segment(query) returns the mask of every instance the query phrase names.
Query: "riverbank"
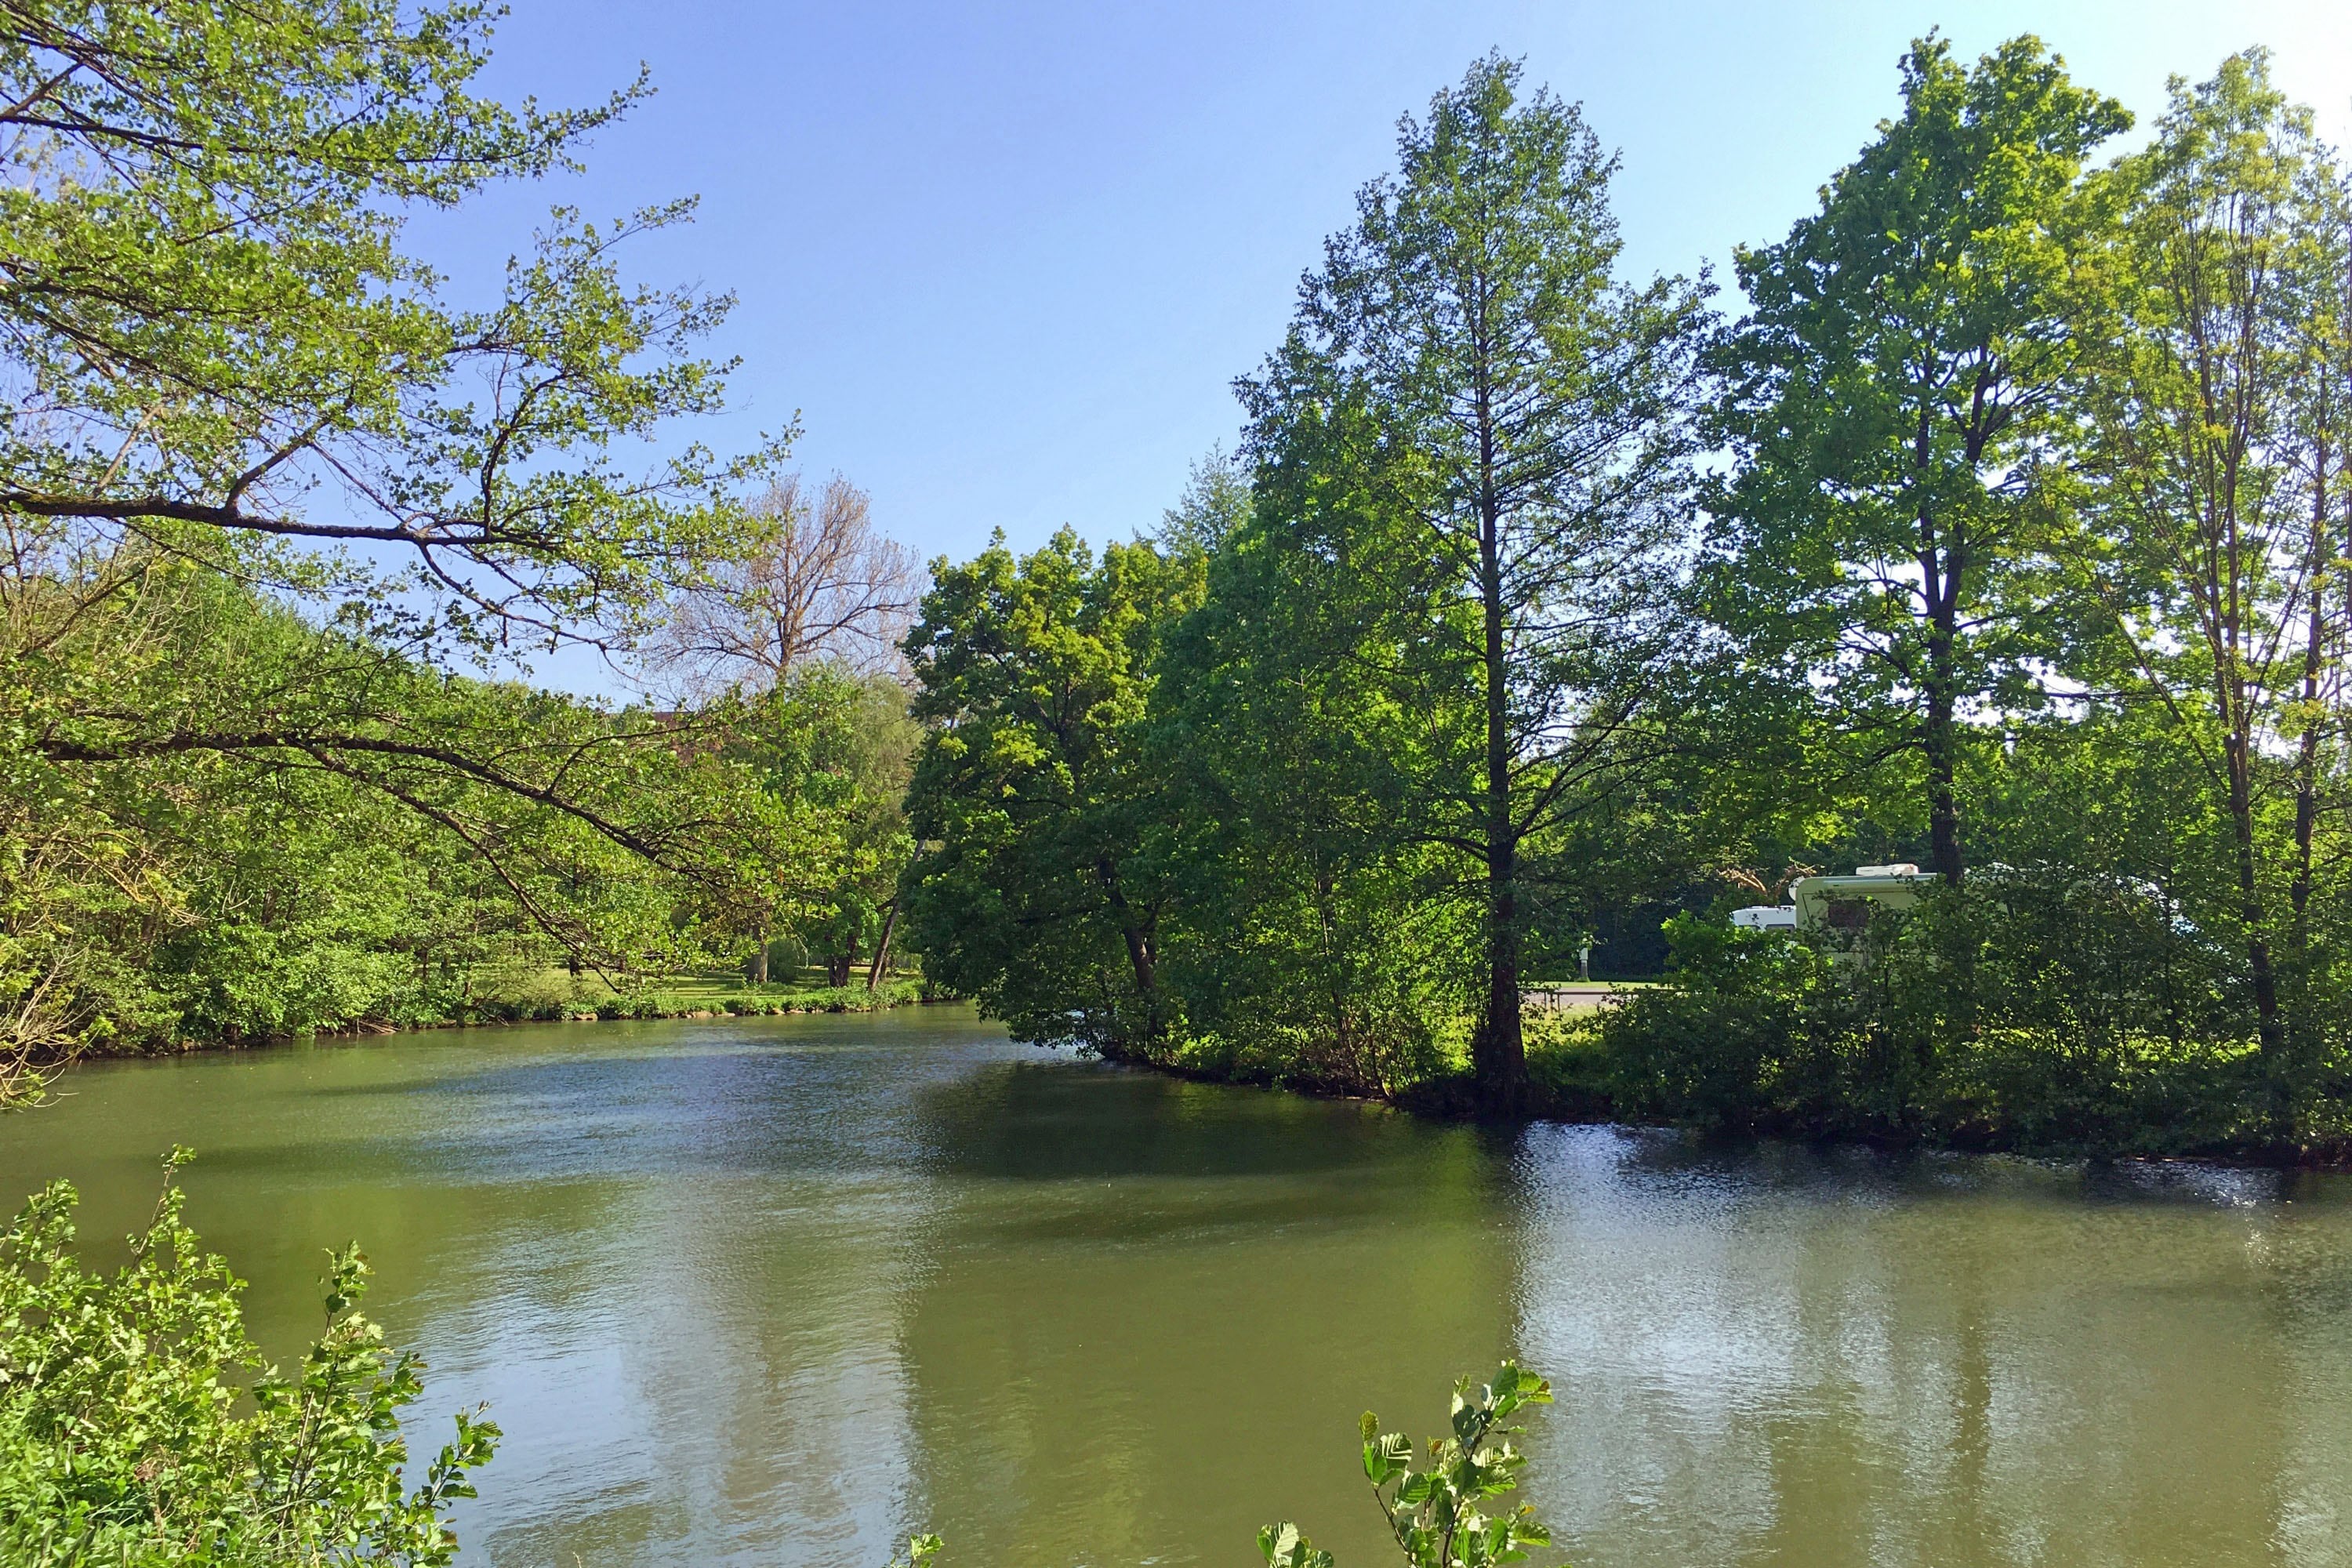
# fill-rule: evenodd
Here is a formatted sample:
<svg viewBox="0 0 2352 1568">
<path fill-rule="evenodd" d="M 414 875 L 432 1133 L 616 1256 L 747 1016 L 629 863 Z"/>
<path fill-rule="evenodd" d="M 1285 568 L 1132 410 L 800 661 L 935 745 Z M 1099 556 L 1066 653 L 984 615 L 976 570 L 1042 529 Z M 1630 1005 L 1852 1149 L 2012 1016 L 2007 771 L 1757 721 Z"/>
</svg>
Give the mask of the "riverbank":
<svg viewBox="0 0 2352 1568">
<path fill-rule="evenodd" d="M 2131 1039 L 2102 1051 L 2046 1031 L 1990 1029 L 1937 1042 L 1925 1064 L 1908 1049 L 1892 1064 L 1865 1039 L 1774 1059 L 1743 1053 L 1744 1041 L 1712 1013 L 1689 1055 L 1677 1055 L 1649 1015 L 1679 1013 L 1685 1000 L 1673 986 L 1650 984 L 1612 994 L 1585 986 L 1569 1005 L 1551 994 L 1527 1011 L 1528 1100 L 1517 1121 L 1674 1129 L 1727 1142 L 1774 1140 L 1899 1153 L 1929 1151 L 2068 1161 L 2179 1163 L 2263 1170 L 2352 1171 L 2352 1130 L 2332 1100 L 2305 1107 L 2298 1137 L 2277 1136 L 2252 1045 Z M 1459 1040 L 1409 1078 L 1378 1084 L 1328 1052 L 1291 1061 L 1183 1047 L 1167 1054 L 1108 1053 L 1108 1058 L 1187 1081 L 1265 1088 L 1310 1099 L 1379 1101 L 1436 1122 L 1490 1121 Z"/>
<path fill-rule="evenodd" d="M 945 999 L 919 976 L 898 976 L 876 985 L 724 987 L 705 977 L 685 977 L 688 984 L 562 999 L 504 996 L 474 998 L 439 1016 L 355 1020 L 336 1026 L 278 1034 L 153 1042 L 100 1043 L 84 1047 L 50 1067 L 76 1059 L 137 1059 L 256 1048 L 301 1038 L 348 1038 L 507 1025 L 674 1020 L 877 1012 L 908 1005 Z"/>
</svg>

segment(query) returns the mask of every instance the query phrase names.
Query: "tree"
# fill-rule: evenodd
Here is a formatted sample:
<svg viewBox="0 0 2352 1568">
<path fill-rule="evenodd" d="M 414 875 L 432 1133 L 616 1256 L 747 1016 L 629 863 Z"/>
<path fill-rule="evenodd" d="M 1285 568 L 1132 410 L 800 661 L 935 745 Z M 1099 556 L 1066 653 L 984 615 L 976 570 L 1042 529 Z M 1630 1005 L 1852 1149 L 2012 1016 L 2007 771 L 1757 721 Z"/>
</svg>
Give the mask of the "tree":
<svg viewBox="0 0 2352 1568">
<path fill-rule="evenodd" d="M 561 208 L 489 300 L 461 306 L 400 242 L 410 210 L 457 205 L 494 182 L 558 170 L 643 93 L 642 82 L 586 110 L 512 110 L 470 90 L 487 58 L 488 17 L 472 4 L 407 7 L 384 0 L 224 7 L 178 0 L 129 7 L 4 0 L 0 33 L 0 375 L 11 403 L 0 455 L 0 814 L 31 854 L 0 861 L 0 1012 L 58 1037 L 89 1014 L 53 966 L 89 949 L 91 889 L 166 920 L 172 879 L 90 877 L 97 868 L 155 866 L 131 804 L 198 774 L 332 777 L 400 807 L 481 858 L 548 930 L 583 934 L 546 896 L 603 854 L 572 834 L 677 868 L 710 825 L 704 798 L 663 826 L 661 803 L 614 794 L 677 755 L 668 725 L 633 725 L 443 672 L 466 663 L 510 673 L 514 656 L 567 642 L 625 649 L 671 595 L 756 550 L 773 526 L 739 500 L 782 458 L 784 437 L 729 461 L 669 439 L 675 422 L 720 407 L 726 367 L 694 353 L 729 300 L 625 282 L 615 248 L 640 229 L 684 219 L 687 203 L 598 227 Z M 240 637 L 216 647 L 194 633 L 225 614 Z M 309 633 L 271 620 L 270 605 L 299 607 Z"/>
<path fill-rule="evenodd" d="M 1738 254 L 1737 269 L 1751 311 L 1724 345 L 1724 434 L 1739 457 L 1736 471 L 1713 497 L 1716 610 L 1783 679 L 1819 683 L 1842 721 L 1881 736 L 1880 752 L 1918 761 L 1935 871 L 1954 886 L 1965 874 L 1958 773 L 1962 718 L 2043 647 L 2022 636 L 2014 584 L 2035 560 L 2034 523 L 2044 514 L 2049 443 L 2064 421 L 2067 389 L 2080 353 L 2070 289 L 2093 227 L 2080 177 L 2086 153 L 2130 122 L 2120 105 L 2071 83 L 2060 60 L 2030 37 L 2012 39 L 1967 69 L 1931 35 L 1903 59 L 1903 111 L 1822 192 L 1821 207 L 1778 245 Z"/>
<path fill-rule="evenodd" d="M 2192 88 L 2179 79 L 2152 145 L 2118 164 L 2111 179 L 2126 216 L 2106 258 L 2114 295 L 2084 387 L 2086 529 L 2070 542 L 2068 561 L 2116 652 L 2102 671 L 2125 690 L 2168 710 L 2179 745 L 2209 774 L 2230 825 L 2238 938 L 2279 1115 L 2310 1064 L 2293 1062 L 2278 975 L 2280 882 L 2296 916 L 2307 914 L 2325 699 L 2340 680 L 2343 479 L 2347 357 L 2338 301 L 2347 287 L 2343 176 L 2314 137 L 2309 116 L 2273 88 L 2260 50 L 2231 57 L 2213 79 Z M 2275 806 L 2282 794 L 2294 802 L 2286 820 Z"/>
<path fill-rule="evenodd" d="M 404 208 L 455 205 L 491 183 L 566 165 L 583 135 L 610 122 L 643 92 L 642 83 L 590 111 L 515 111 L 466 90 L 487 59 L 485 16 L 465 5 L 410 13 L 386 0 L 228 11 L 187 1 L 105 9 L 15 0 L 0 56 L 0 123 L 11 130 L 0 211 L 0 316 L 16 412 L 0 446 L 0 489 L 17 579 L 74 568 L 85 597 L 113 580 L 105 563 L 156 549 L 249 572 L 276 566 L 300 586 L 361 588 L 383 581 L 362 557 L 237 555 L 237 542 L 309 541 L 404 557 L 449 630 L 487 641 L 635 632 L 666 587 L 741 542 L 748 530 L 733 481 L 763 471 L 781 449 L 772 444 L 731 465 L 693 448 L 631 473 L 615 449 L 719 402 L 723 367 L 682 353 L 724 316 L 728 300 L 624 284 L 613 251 L 630 233 L 686 216 L 675 205 L 601 230 L 560 208 L 530 258 L 510 262 L 502 298 L 484 310 L 450 307 L 431 270 L 398 248 Z"/>
<path fill-rule="evenodd" d="M 184 564 L 152 572 L 90 612 L 87 634 L 53 652 L 47 693 L 103 681 L 105 710 L 66 702 L 37 710 L 38 750 L 14 756 L 0 799 L 0 836 L 17 851 L 0 861 L 0 970 L 24 998 L 66 1008 L 49 1047 L 78 1037 L 134 1047 L 463 1016 L 478 970 L 538 970 L 564 958 L 608 971 L 699 960 L 706 931 L 673 919 L 684 909 L 730 907 L 780 879 L 799 892 L 837 857 L 840 830 L 823 788 L 768 791 L 720 743 L 745 725 L 726 705 L 688 716 L 646 714 L 439 670 Z"/>
<path fill-rule="evenodd" d="M 978 1000 L 1024 1039 L 1076 1039 L 1110 1055 L 1147 1055 L 1163 1039 L 1172 1020 L 1159 971 L 1161 924 L 1173 893 L 1152 842 L 1161 798 L 1143 733 L 1160 637 L 1200 596 L 1199 558 L 1165 558 L 1147 543 L 1107 545 L 1099 557 L 1066 528 L 1034 552 L 1016 559 L 998 537 L 980 557 L 960 567 L 940 561 L 906 649 L 918 679 L 914 715 L 931 726 L 916 763 L 907 810 L 919 850 L 899 890 L 909 943 L 923 954 L 926 973 Z"/>
<path fill-rule="evenodd" d="M 1433 693 L 1398 657 L 1421 628 L 1411 611 L 1394 604 L 1393 575 L 1361 534 L 1319 529 L 1320 514 L 1277 503 L 1245 520 L 1208 558 L 1205 599 L 1168 633 L 1156 666 L 1147 739 L 1171 825 L 1165 860 L 1179 889 L 1165 945 L 1169 983 L 1181 995 L 1189 1062 L 1247 1077 L 1273 1076 L 1351 1093 L 1387 1093 L 1433 1076 L 1458 1022 L 1475 1008 L 1483 922 L 1457 850 L 1434 841 L 1412 787 L 1440 766 L 1432 731 L 1459 742 L 1468 726 L 1459 700 L 1439 718 L 1422 700 Z"/>
<path fill-rule="evenodd" d="M 651 666 L 691 691 L 734 685 L 771 689 L 813 661 L 830 660 L 861 672 L 895 674 L 903 668 L 898 647 L 921 595 L 924 574 L 902 546 L 874 530 L 868 495 L 835 474 L 813 499 L 796 473 L 773 481 L 753 510 L 774 523 L 773 533 L 754 553 L 678 592 L 646 651 Z"/>
<path fill-rule="evenodd" d="M 565 165 L 582 137 L 626 109 L 642 86 L 586 112 L 513 111 L 465 90 L 485 62 L 485 18 L 469 5 L 408 13 L 385 0 L 227 11 L 191 3 L 100 9 L 26 0 L 7 5 L 0 52 L 0 123 L 10 130 L 0 208 L 0 363 L 16 406 L 0 445 L 1 674 L 19 704 L 58 642 L 160 561 L 183 562 L 315 600 L 388 644 L 477 652 L 572 639 L 617 646 L 640 633 L 665 593 L 758 543 L 765 530 L 736 500 L 737 484 L 772 467 L 779 442 L 725 464 L 695 447 L 630 471 L 622 449 L 719 404 L 725 368 L 687 351 L 725 314 L 726 299 L 627 286 L 617 274 L 614 247 L 641 227 L 681 219 L 681 205 L 600 230 L 559 209 L 530 258 L 509 263 L 502 298 L 482 310 L 449 306 L 433 273 L 398 247 L 405 207 L 454 205 L 492 182 Z"/>
<path fill-rule="evenodd" d="M 1643 669 L 1670 637 L 1669 605 L 1685 493 L 1706 289 L 1675 279 L 1623 286 L 1612 275 L 1621 244 L 1606 195 L 1615 167 L 1575 108 L 1540 91 L 1520 103 L 1517 65 L 1489 56 L 1399 131 L 1400 173 L 1362 189 L 1355 226 L 1328 242 L 1324 268 L 1306 279 L 1294 327 L 1258 378 L 1243 384 L 1262 526 L 1314 533 L 1318 550 L 1389 603 L 1381 633 L 1392 655 L 1363 663 L 1431 732 L 1409 755 L 1407 820 L 1474 866 L 1482 911 L 1482 986 L 1471 1057 L 1483 1104 L 1507 1114 L 1525 1101 L 1519 988 L 1527 908 L 1522 847 L 1554 826 L 1622 742 L 1643 701 Z"/>
<path fill-rule="evenodd" d="M 1210 552 L 1230 539 L 1249 517 L 1252 502 L 1252 479 L 1244 462 L 1218 445 L 1192 465 L 1176 505 L 1164 510 L 1156 540 L 1164 551 Z"/>
<path fill-rule="evenodd" d="M 905 802 L 922 729 L 908 711 L 908 692 L 887 674 L 858 677 L 829 662 L 802 668 L 778 686 L 746 700 L 743 715 L 724 726 L 730 754 L 741 758 L 777 803 L 780 822 L 807 822 L 816 838 L 776 858 L 778 899 L 756 913 L 751 977 L 766 981 L 769 938 L 782 933 L 824 965 L 829 985 L 845 986 L 860 960 L 870 954 L 868 990 L 878 984 L 897 921 L 898 883 L 913 850 Z"/>
</svg>

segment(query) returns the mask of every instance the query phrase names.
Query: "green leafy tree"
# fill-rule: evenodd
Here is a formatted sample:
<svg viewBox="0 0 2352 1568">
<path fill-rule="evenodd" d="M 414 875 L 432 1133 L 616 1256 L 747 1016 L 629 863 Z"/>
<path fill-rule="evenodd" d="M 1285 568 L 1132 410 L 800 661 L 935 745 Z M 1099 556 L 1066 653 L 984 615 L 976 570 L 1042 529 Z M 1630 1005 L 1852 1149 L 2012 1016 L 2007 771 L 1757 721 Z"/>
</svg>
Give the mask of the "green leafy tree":
<svg viewBox="0 0 2352 1568">
<path fill-rule="evenodd" d="M 2015 38 L 1966 68 L 1933 37 L 1915 44 L 1903 61 L 1903 110 L 1822 193 L 1821 207 L 1776 245 L 1738 254 L 1737 268 L 1751 312 L 1725 343 L 1725 434 L 1740 456 L 1736 472 L 1714 497 L 1717 612 L 1752 650 L 1761 679 L 1818 685 L 1837 725 L 1867 732 L 1874 756 L 1915 763 L 1936 872 L 1955 885 L 1964 874 L 1959 776 L 1962 734 L 1972 702 L 2013 696 L 2027 658 L 2048 647 L 2026 636 L 2019 600 L 2046 515 L 2050 444 L 2069 418 L 2067 391 L 2079 361 L 2075 279 L 2097 226 L 2081 180 L 2085 154 L 2130 121 L 2118 104 L 2072 83 L 2061 61 L 2031 37 Z"/>
<path fill-rule="evenodd" d="M 730 756 L 740 758 L 776 804 L 779 822 L 802 830 L 779 841 L 768 858 L 773 898 L 749 910 L 744 934 L 752 941 L 746 971 L 756 980 L 768 980 L 768 953 L 780 942 L 822 962 L 831 986 L 845 986 L 860 960 L 868 960 L 868 990 L 878 984 L 897 923 L 898 884 L 914 849 L 905 803 L 922 730 L 909 711 L 908 691 L 888 674 L 856 674 L 839 663 L 823 662 L 803 667 L 766 691 L 744 700 L 741 715 L 719 723 Z"/>
<path fill-rule="evenodd" d="M 1258 526 L 1329 558 L 1367 597 L 1334 612 L 1358 616 L 1381 650 L 1346 653 L 1423 731 L 1418 744 L 1394 754 L 1395 792 L 1415 833 L 1469 862 L 1481 910 L 1481 994 L 1470 1053 L 1482 1102 L 1498 1112 L 1518 1110 L 1527 1093 L 1519 992 L 1528 907 L 1523 853 L 1576 804 L 1645 713 L 1646 672 L 1672 639 L 1671 590 L 1685 509 L 1705 289 L 1674 279 L 1625 286 L 1613 276 L 1621 243 L 1606 194 L 1615 166 L 1575 109 L 1541 91 L 1520 100 L 1517 66 L 1490 56 L 1399 131 L 1400 172 L 1362 190 L 1355 226 L 1329 241 L 1285 344 L 1242 393 L 1250 414 Z"/>
<path fill-rule="evenodd" d="M 1175 889 L 1153 845 L 1164 799 L 1143 735 L 1160 637 L 1200 597 L 1199 559 L 1166 558 L 1147 543 L 1107 545 L 1099 556 L 1066 528 L 1035 552 L 1016 559 L 1000 540 L 968 564 L 939 563 L 906 648 L 916 676 L 915 716 L 930 727 L 916 763 L 907 814 L 920 847 L 899 892 L 909 942 L 923 956 L 926 974 L 978 1000 L 1024 1039 L 1078 1039 L 1108 1054 L 1149 1053 L 1172 1023 L 1160 969 L 1162 924 Z"/>
<path fill-rule="evenodd" d="M 1168 793 L 1168 863 L 1181 889 L 1166 945 L 1169 982 L 1183 997 L 1189 1063 L 1205 1069 L 1373 1093 L 1394 1092 L 1439 1073 L 1478 996 L 1482 921 L 1455 847 L 1436 842 L 1414 785 L 1443 765 L 1442 743 L 1460 740 L 1473 715 L 1417 710 L 1413 699 L 1431 689 L 1410 661 L 1420 624 L 1365 537 L 1321 531 L 1322 513 L 1267 508 L 1208 557 L 1205 601 L 1171 630 L 1160 657 L 1149 735 L 1154 768 Z"/>
<path fill-rule="evenodd" d="M 585 110 L 516 110 L 478 94 L 491 14 L 471 3 L 409 7 L 381 0 L 225 8 L 182 0 L 129 7 L 27 0 L 0 12 L 0 370 L 10 406 L 0 437 L 0 811 L 13 852 L 0 859 L 0 1048 L 54 1054 L 105 1021 L 100 972 L 144 968 L 163 931 L 296 934 L 276 917 L 219 919 L 232 874 L 193 866 L 205 811 L 277 834 L 278 858 L 384 866 L 383 805 L 415 819 L 388 836 L 430 860 L 468 857 L 489 877 L 509 928 L 537 932 L 588 963 L 643 954 L 670 914 L 614 868 L 652 861 L 657 886 L 724 871 L 709 846 L 758 803 L 661 722 L 448 673 L 568 642 L 625 648 L 673 597 L 764 546 L 776 522 L 739 500 L 782 455 L 781 439 L 730 461 L 674 437 L 677 423 L 719 407 L 727 367 L 696 353 L 729 300 L 626 281 L 616 251 L 634 233 L 687 216 L 683 204 L 600 227 L 561 209 L 487 298 L 462 301 L 402 244 L 407 216 L 571 164 L 582 142 L 642 96 L 642 82 Z M 346 1011 L 346 1002 L 261 1005 L 254 1019 Z M 314 809 L 352 818 L 341 839 L 302 816 Z M 249 786 L 282 809 L 246 808 Z M 214 852 L 253 859 L 213 832 Z M 664 801 L 658 784 L 703 784 Z"/>
<path fill-rule="evenodd" d="M 2314 841 L 2321 826 L 2321 736 L 2343 733 L 2329 713 L 2341 700 L 2347 371 L 2352 361 L 2343 335 L 2347 207 L 2343 174 L 2314 135 L 2309 115 L 2271 84 L 2267 57 L 2259 49 L 2231 58 L 2208 83 L 2179 82 L 2149 148 L 2121 162 L 2107 181 L 2125 217 L 2105 259 L 2111 293 L 2095 358 L 2083 380 L 2084 527 L 2066 543 L 2074 585 L 2091 600 L 2092 636 L 2081 657 L 2084 677 L 2168 711 L 2182 763 L 2205 771 L 2229 826 L 2236 936 L 2281 1118 L 2312 1071 L 2315 1032 L 2292 1026 L 2278 970 L 2282 944 L 2295 956 L 2295 978 L 2307 976 Z"/>
<path fill-rule="evenodd" d="M 1232 537 L 1248 518 L 1252 505 L 1252 478 L 1244 462 L 1219 445 L 1193 465 L 1176 505 L 1164 510 L 1157 539 L 1163 551 L 1211 552 Z"/>
<path fill-rule="evenodd" d="M 24 0 L 0 32 L 0 123 L 10 130 L 0 208 L 0 310 L 15 409 L 0 454 L 18 582 L 44 574 L 83 601 L 153 549 L 252 572 L 236 545 L 297 540 L 367 548 L 406 561 L 452 630 L 492 640 L 596 626 L 625 634 L 667 584 L 744 538 L 733 480 L 764 467 L 773 449 L 726 465 L 696 449 L 635 471 L 621 466 L 627 446 L 673 417 L 716 407 L 722 367 L 681 353 L 724 314 L 725 299 L 630 287 L 616 273 L 613 249 L 637 228 L 684 216 L 675 207 L 599 230 L 560 210 L 532 255 L 510 264 L 501 299 L 480 309 L 448 304 L 433 272 L 399 247 L 407 210 L 456 205 L 490 184 L 568 165 L 580 142 L 641 96 L 643 83 L 586 111 L 513 110 L 467 90 L 487 60 L 488 12 L 465 3 L 412 10 L 384 0 L 228 9 L 181 0 L 129 8 Z M 364 556 L 287 564 L 305 583 L 379 584 Z"/>
</svg>

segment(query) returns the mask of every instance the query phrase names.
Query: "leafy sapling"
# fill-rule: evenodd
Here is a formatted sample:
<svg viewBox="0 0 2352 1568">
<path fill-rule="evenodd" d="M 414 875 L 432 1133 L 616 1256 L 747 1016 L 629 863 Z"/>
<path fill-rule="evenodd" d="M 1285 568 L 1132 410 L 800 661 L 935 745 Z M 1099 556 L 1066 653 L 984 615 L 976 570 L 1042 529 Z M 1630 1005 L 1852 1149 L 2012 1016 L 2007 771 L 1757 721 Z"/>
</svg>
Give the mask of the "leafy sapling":
<svg viewBox="0 0 2352 1568">
<path fill-rule="evenodd" d="M 1450 1414 L 1451 1435 L 1429 1440 L 1425 1468 L 1415 1468 L 1415 1447 L 1402 1433 L 1381 1433 L 1376 1415 L 1367 1411 L 1361 1421 L 1363 1471 L 1409 1568 L 1477 1568 L 1523 1560 L 1528 1548 L 1551 1544 L 1550 1533 L 1526 1505 L 1490 1516 L 1480 1503 L 1516 1489 L 1524 1458 L 1508 1438 L 1523 1428 L 1505 1424 L 1521 1406 L 1552 1402 L 1549 1382 L 1507 1360 L 1488 1384 L 1475 1387 L 1466 1376 L 1456 1384 Z M 1261 1529 L 1258 1544 L 1269 1568 L 1332 1568 L 1332 1554 L 1316 1548 L 1287 1521 Z"/>
<path fill-rule="evenodd" d="M 887 1568 L 927 1568 L 930 1559 L 942 1548 L 942 1539 L 937 1533 L 920 1533 L 909 1537 L 905 1557 L 894 1556 Z"/>
</svg>

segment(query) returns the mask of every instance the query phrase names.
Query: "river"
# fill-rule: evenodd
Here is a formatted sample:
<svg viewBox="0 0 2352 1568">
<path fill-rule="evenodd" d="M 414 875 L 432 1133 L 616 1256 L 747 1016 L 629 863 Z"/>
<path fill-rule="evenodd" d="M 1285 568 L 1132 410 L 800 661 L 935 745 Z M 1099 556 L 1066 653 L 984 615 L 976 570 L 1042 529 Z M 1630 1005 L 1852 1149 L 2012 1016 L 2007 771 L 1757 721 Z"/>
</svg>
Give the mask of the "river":
<svg viewBox="0 0 2352 1568">
<path fill-rule="evenodd" d="M 1698 1144 L 1663 1132 L 1542 1125 L 1512 1135 L 1418 1122 L 1385 1109 L 1176 1081 L 1013 1046 L 963 1008 L 916 1008 L 876 1016 L 454 1031 L 77 1069 L 51 1107 L 0 1122 L 0 1174 L 13 1195 L 62 1173 L 82 1186 L 86 1235 L 103 1257 L 152 1200 L 154 1163 L 171 1142 L 192 1144 L 189 1217 L 247 1279 L 255 1331 L 281 1357 L 315 1332 L 323 1249 L 356 1237 L 379 1269 L 371 1310 L 432 1363 L 419 1436 L 437 1447 L 448 1408 L 486 1399 L 508 1436 L 459 1521 L 466 1564 L 780 1564 L 878 1568 L 910 1528 L 946 1535 L 941 1568 L 1255 1563 L 1255 1527 L 1291 1517 L 1350 1568 L 1391 1561 L 1354 1456 L 1360 1410 L 1420 1435 L 1441 1430 L 1451 1378 L 1513 1352 L 1554 1379 L 1559 1403 L 1532 1415 L 1528 1492 L 1579 1568 L 2327 1564 L 2352 1562 L 2352 1183 L 2174 1165 L 2112 1171 L 1998 1160 Z"/>
</svg>

